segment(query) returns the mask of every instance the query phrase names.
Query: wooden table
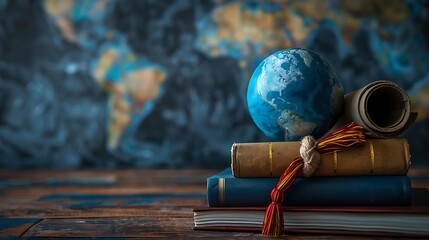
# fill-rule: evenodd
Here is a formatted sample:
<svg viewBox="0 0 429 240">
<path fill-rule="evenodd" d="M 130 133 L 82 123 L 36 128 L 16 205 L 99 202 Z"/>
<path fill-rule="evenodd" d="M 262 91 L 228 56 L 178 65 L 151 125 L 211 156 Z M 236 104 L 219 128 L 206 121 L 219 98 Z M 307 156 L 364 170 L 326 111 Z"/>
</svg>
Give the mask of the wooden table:
<svg viewBox="0 0 429 240">
<path fill-rule="evenodd" d="M 204 204 L 206 200 L 206 178 L 218 171 L 214 170 L 96 170 L 70 171 L 38 170 L 15 171 L 0 170 L 0 238 L 52 238 L 56 237 L 101 238 L 164 238 L 178 239 L 203 238 L 240 238 L 244 237 L 259 238 L 269 238 L 257 233 L 200 231 L 192 230 L 193 222 L 192 208 Z M 288 239 L 318 239 L 335 238 L 362 239 L 362 237 L 344 236 L 292 235 Z M 425 170 L 416 170 L 411 173 L 417 175 L 426 174 Z M 422 186 L 429 186 L 425 180 Z"/>
</svg>

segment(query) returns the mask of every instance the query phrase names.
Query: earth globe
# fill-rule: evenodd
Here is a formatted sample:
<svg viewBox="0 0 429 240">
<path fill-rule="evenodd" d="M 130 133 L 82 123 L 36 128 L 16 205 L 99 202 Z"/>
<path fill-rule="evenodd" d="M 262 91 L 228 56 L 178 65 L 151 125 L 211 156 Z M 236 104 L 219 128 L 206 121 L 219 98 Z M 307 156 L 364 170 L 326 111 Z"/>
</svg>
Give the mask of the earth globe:
<svg viewBox="0 0 429 240">
<path fill-rule="evenodd" d="M 278 51 L 264 59 L 254 71 L 248 84 L 247 95 L 248 110 L 256 126 L 268 137 L 274 141 L 291 141 L 298 140 L 307 135 L 319 138 L 328 132 L 335 124 L 343 107 L 344 101 L 344 92 L 340 81 L 330 64 L 320 55 L 313 51 L 297 48 L 291 48 Z"/>
</svg>

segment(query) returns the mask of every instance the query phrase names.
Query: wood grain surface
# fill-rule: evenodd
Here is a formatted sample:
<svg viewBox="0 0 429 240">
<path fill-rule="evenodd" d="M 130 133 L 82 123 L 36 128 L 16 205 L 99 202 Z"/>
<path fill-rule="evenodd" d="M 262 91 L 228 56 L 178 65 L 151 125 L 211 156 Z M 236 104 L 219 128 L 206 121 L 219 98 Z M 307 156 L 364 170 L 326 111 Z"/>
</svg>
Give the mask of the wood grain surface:
<svg viewBox="0 0 429 240">
<path fill-rule="evenodd" d="M 0 239 L 81 238 L 158 238 L 181 239 L 204 238 L 212 239 L 223 238 L 233 239 L 246 238 L 269 238 L 256 233 L 239 232 L 199 231 L 193 230 L 193 217 L 192 208 L 206 203 L 206 179 L 218 170 L 128 170 L 92 170 L 70 171 L 38 170 L 13 171 L 9 170 L 0 170 Z M 429 186 L 429 169 L 411 169 L 410 174 L 416 176 L 413 181 L 414 185 L 427 190 Z M 324 239 L 328 238 L 343 239 L 365 239 L 361 237 L 305 235 L 287 235 L 287 239 Z"/>
</svg>

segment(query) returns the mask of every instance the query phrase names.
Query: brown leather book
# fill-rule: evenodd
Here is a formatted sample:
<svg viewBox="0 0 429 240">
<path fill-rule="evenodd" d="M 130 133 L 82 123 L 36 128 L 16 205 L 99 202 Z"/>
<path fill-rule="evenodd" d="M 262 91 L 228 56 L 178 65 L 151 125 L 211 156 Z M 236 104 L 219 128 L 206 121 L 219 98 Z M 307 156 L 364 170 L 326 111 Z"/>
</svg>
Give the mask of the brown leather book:
<svg viewBox="0 0 429 240">
<path fill-rule="evenodd" d="M 323 154 L 319 165 L 313 176 L 342 176 L 365 175 L 406 175 L 410 164 L 410 155 L 408 141 L 404 138 L 390 138 L 386 139 L 367 139 L 366 143 L 362 145 L 331 153 Z M 288 166 L 293 159 L 299 156 L 300 142 L 260 142 L 258 143 L 233 143 L 231 151 L 231 166 L 234 177 L 279 177 Z"/>
</svg>

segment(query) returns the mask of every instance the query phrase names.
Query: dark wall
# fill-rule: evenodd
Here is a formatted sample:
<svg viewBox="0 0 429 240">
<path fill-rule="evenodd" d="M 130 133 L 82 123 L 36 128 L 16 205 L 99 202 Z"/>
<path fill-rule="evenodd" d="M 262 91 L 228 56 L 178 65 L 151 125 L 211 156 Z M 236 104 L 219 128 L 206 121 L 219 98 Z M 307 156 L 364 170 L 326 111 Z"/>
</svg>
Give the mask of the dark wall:
<svg viewBox="0 0 429 240">
<path fill-rule="evenodd" d="M 409 139 L 415 164 L 429 164 L 425 154 L 425 148 L 429 139 L 429 1 L 293 1 L 262 3 L 258 1 L 88 1 L 34 1 L 0 0 L 0 166 L 4 168 L 26 168 L 41 167 L 64 168 L 99 167 L 203 167 L 222 168 L 229 165 L 230 146 L 234 142 L 267 141 L 249 117 L 245 100 L 245 91 L 248 79 L 259 62 L 276 50 L 291 47 L 303 47 L 317 51 L 330 61 L 340 78 L 346 93 L 355 90 L 375 80 L 386 79 L 400 84 L 409 94 L 413 102 L 413 107 L 420 115 L 418 120 L 405 135 Z"/>
</svg>

